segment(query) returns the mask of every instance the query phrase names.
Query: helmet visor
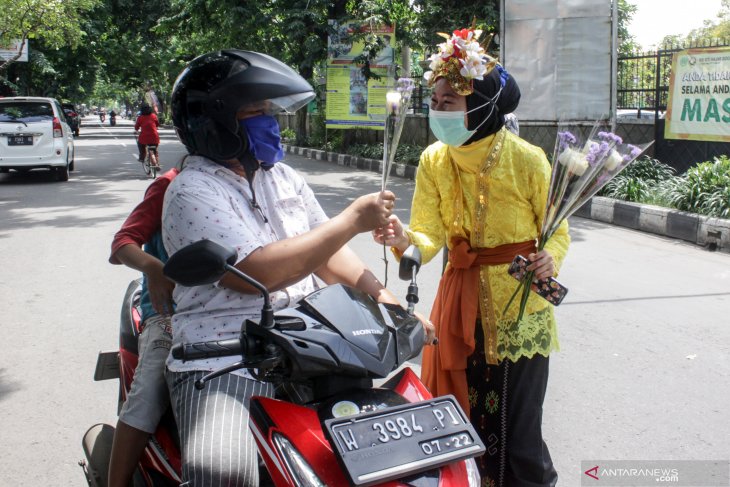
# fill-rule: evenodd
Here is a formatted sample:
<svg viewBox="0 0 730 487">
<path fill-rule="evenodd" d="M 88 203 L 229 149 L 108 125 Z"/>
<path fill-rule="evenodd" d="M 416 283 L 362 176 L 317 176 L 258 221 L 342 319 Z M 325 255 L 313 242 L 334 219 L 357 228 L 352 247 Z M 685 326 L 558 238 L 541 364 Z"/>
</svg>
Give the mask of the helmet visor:
<svg viewBox="0 0 730 487">
<path fill-rule="evenodd" d="M 292 95 L 281 96 L 277 98 L 272 98 L 263 102 L 265 105 L 264 110 L 267 115 L 274 115 L 280 112 L 293 113 L 295 112 L 314 99 L 316 96 L 313 91 L 302 93 L 296 93 Z"/>
<path fill-rule="evenodd" d="M 310 102 L 316 96 L 314 92 L 303 92 L 264 100 L 244 105 L 238 109 L 238 115 L 245 114 L 262 113 L 268 115 L 274 115 L 281 112 L 291 113 L 295 112 Z"/>
</svg>

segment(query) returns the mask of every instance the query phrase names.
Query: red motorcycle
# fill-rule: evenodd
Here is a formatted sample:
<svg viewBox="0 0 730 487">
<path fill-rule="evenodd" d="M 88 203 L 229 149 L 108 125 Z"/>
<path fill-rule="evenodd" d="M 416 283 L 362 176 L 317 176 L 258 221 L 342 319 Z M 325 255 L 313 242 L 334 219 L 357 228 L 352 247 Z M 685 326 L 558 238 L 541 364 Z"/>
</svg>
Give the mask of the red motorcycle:
<svg viewBox="0 0 730 487">
<path fill-rule="evenodd" d="M 433 397 L 408 366 L 376 388 L 373 379 L 382 379 L 419 354 L 424 343 L 423 328 L 412 313 L 417 297 L 416 274 L 421 262 L 416 247 L 411 247 L 401 260 L 399 277 L 411 281 L 407 295 L 408 311 L 396 305 L 380 304 L 364 293 L 342 285 L 327 286 L 300 300 L 294 307 L 272 312 L 267 288 L 235 268 L 236 252 L 209 241 L 201 241 L 180 250 L 165 264 L 165 275 L 187 287 L 216 281 L 228 271 L 260 290 L 265 300 L 260 320 L 246 320 L 238 339 L 188 344 L 171 349 L 174 357 L 186 360 L 223 356 L 243 356 L 240 362 L 210 373 L 195 384 L 201 390 L 209 379 L 245 367 L 258 379 L 276 384 L 277 398 L 253 397 L 250 406 L 250 427 L 256 441 L 262 465 L 261 485 L 323 487 L 354 486 L 480 486 L 480 479 L 473 457 L 484 454 L 484 445 L 453 396 Z M 119 352 L 100 353 L 94 380 L 120 378 L 119 409 L 127 394 L 137 360 L 136 341 L 139 331 L 139 282 L 130 283 L 123 305 Z M 152 437 L 135 474 L 135 485 L 170 486 L 180 484 L 180 461 L 179 444 L 172 414 L 167 414 Z M 82 465 L 91 486 L 105 486 L 113 426 L 98 423 L 88 430 L 82 441 L 87 459 Z"/>
</svg>

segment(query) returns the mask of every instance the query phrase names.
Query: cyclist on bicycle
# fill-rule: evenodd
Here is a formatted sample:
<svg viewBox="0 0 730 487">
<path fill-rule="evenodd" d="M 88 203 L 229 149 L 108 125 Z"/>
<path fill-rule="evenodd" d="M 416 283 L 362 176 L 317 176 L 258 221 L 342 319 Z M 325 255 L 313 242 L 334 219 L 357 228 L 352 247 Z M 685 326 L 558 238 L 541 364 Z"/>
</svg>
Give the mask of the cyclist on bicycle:
<svg viewBox="0 0 730 487">
<path fill-rule="evenodd" d="M 143 104 L 140 110 L 140 114 L 137 119 L 135 125 L 135 134 L 137 137 L 137 142 L 139 153 L 139 161 L 144 162 L 147 150 L 150 151 L 151 164 L 155 166 L 159 167 L 158 155 L 157 148 L 160 142 L 158 131 L 159 121 L 157 117 L 153 112 L 151 107 L 147 104 Z"/>
</svg>

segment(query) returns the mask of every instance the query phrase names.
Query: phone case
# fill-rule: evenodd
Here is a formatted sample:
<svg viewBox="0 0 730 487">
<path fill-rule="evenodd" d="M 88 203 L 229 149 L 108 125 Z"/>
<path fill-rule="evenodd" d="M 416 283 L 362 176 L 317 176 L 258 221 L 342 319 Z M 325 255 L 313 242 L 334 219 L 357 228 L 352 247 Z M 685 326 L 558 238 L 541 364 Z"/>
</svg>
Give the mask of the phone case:
<svg viewBox="0 0 730 487">
<path fill-rule="evenodd" d="M 566 296 L 568 289 L 553 278 L 549 277 L 550 278 L 537 280 L 532 282 L 531 290 L 539 295 L 555 306 L 558 306 Z M 526 272 L 526 268 L 530 263 L 524 256 L 517 255 L 509 267 L 508 273 L 513 276 L 516 280 L 521 281 Z"/>
</svg>

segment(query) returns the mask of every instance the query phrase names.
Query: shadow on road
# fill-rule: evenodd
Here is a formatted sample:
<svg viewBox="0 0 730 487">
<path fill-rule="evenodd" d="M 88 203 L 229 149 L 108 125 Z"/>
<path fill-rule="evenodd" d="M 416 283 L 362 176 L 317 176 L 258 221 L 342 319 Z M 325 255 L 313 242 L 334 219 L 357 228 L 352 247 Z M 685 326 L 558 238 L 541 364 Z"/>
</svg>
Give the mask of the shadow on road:
<svg viewBox="0 0 730 487">
<path fill-rule="evenodd" d="M 12 394 L 20 390 L 21 388 L 19 383 L 11 380 L 7 380 L 5 376 L 5 369 L 0 369 L 0 401 L 2 401 L 9 398 L 11 394 Z"/>
</svg>

